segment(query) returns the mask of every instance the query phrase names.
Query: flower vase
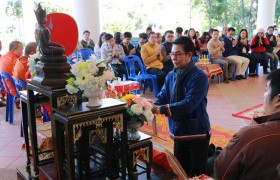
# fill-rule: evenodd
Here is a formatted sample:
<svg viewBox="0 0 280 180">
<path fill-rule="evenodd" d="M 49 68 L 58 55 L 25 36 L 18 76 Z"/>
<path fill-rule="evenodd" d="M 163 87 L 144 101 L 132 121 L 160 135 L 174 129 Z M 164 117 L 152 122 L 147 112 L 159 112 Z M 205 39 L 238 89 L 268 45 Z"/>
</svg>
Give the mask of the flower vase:
<svg viewBox="0 0 280 180">
<path fill-rule="evenodd" d="M 85 89 L 84 92 L 84 96 L 88 98 L 88 104 L 85 106 L 90 107 L 97 107 L 101 105 L 99 102 L 99 97 L 103 92 L 100 86 L 99 88 L 95 89 Z"/>
<path fill-rule="evenodd" d="M 140 121 L 128 121 L 127 124 L 127 136 L 128 140 L 135 141 L 140 139 L 142 137 L 139 134 L 138 130 L 139 130 L 141 126 L 142 128 L 143 123 Z"/>
</svg>

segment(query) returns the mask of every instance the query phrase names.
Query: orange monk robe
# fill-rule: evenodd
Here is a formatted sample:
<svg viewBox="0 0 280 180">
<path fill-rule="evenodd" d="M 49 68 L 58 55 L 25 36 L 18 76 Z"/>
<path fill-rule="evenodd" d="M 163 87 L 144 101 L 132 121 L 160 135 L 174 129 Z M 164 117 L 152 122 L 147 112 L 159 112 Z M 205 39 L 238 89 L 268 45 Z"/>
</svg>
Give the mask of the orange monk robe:
<svg viewBox="0 0 280 180">
<path fill-rule="evenodd" d="M 29 56 L 22 56 L 16 61 L 13 71 L 13 77 L 16 78 L 17 78 L 25 82 L 26 84 L 26 78 L 25 76 L 29 68 L 29 66 L 27 65 Z"/>
<path fill-rule="evenodd" d="M 16 62 L 19 57 L 17 55 L 10 51 L 7 52 L 7 53 L 0 58 L 0 70 L 7 72 L 11 77 L 13 73 L 14 66 Z M 15 96 L 16 94 L 16 90 L 12 85 L 10 81 L 6 81 L 6 83 L 10 92 L 12 96 Z"/>
</svg>

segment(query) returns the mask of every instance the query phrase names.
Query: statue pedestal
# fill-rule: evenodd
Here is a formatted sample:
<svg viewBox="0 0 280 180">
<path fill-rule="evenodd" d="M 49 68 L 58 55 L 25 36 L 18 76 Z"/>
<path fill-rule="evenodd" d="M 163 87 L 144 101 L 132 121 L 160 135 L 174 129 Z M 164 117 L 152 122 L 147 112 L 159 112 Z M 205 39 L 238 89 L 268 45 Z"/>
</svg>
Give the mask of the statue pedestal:
<svg viewBox="0 0 280 180">
<path fill-rule="evenodd" d="M 31 82 L 39 86 L 48 86 L 54 88 L 64 88 L 66 84 L 66 81 L 69 77 L 65 74 L 70 72 L 71 67 L 67 61 L 67 60 L 66 56 L 55 56 L 51 57 L 47 56 L 42 56 L 39 62 L 35 65 L 36 73 L 36 77 L 32 78 Z"/>
</svg>

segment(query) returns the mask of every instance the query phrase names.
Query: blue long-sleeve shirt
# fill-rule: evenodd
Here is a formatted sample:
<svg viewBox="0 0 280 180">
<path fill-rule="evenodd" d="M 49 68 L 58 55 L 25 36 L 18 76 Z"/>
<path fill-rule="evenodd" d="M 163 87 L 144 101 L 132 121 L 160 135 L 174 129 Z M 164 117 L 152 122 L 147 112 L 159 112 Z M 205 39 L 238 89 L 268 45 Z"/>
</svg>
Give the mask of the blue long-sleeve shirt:
<svg viewBox="0 0 280 180">
<path fill-rule="evenodd" d="M 174 71 L 172 71 L 166 76 L 165 83 L 162 89 L 154 103 L 161 106 L 163 110 L 162 113 L 168 115 L 167 110 L 169 110 L 171 114 L 168 118 L 169 126 L 169 130 L 172 138 L 179 140 L 186 140 L 196 138 L 201 138 L 206 137 L 206 135 L 210 133 L 210 124 L 208 114 L 206 110 L 207 102 L 207 96 L 209 84 L 208 83 L 208 79 L 205 73 L 200 69 L 195 66 L 184 78 L 180 83 L 182 83 L 181 93 L 183 98 L 174 103 L 170 103 L 171 98 L 174 84 Z"/>
<path fill-rule="evenodd" d="M 237 50 L 236 45 L 234 48 L 232 44 L 232 40 L 230 40 L 226 35 L 223 40 L 225 44 L 224 46 L 225 50 L 223 53 L 224 58 L 225 57 L 233 55 L 237 55 Z"/>
</svg>

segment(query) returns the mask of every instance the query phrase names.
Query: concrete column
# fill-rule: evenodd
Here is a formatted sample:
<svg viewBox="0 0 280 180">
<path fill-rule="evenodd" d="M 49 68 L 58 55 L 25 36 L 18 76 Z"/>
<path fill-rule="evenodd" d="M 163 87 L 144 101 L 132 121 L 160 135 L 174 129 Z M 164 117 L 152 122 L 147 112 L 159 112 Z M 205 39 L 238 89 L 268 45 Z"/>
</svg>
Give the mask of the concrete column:
<svg viewBox="0 0 280 180">
<path fill-rule="evenodd" d="M 258 0 L 258 5 L 257 22 L 257 29 L 260 28 L 264 28 L 265 30 L 266 31 L 269 26 L 273 26 L 275 22 L 274 21 L 275 17 L 276 1 L 277 0 Z"/>
<path fill-rule="evenodd" d="M 33 10 L 35 9 L 34 4 L 34 0 L 22 0 L 23 17 L 24 35 L 24 43 L 26 44 L 32 41 L 34 42 L 35 40 L 35 33 L 34 35 L 35 30 L 36 18 Z"/>
<path fill-rule="evenodd" d="M 93 39 L 95 43 L 95 45 L 98 41 L 98 37 L 100 33 L 100 29 L 99 10 L 99 1 L 97 0 L 72 0 L 73 4 L 73 9 L 74 19 L 75 19 L 78 26 L 79 36 L 79 41 L 83 38 L 83 34 L 82 34 L 84 30 L 89 30 L 91 34 L 91 39 Z"/>
</svg>

